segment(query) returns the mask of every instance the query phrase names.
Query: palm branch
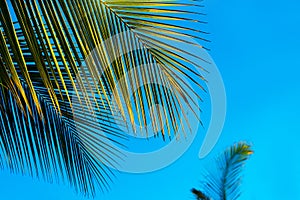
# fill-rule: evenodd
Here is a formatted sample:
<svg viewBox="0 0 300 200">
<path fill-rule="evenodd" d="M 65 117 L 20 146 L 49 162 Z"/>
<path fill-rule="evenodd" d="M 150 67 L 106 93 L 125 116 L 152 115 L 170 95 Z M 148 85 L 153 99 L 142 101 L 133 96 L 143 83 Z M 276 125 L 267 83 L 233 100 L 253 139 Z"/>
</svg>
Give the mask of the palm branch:
<svg viewBox="0 0 300 200">
<path fill-rule="evenodd" d="M 117 160 L 122 157 L 113 144 L 124 145 L 126 131 L 136 133 L 140 130 L 136 127 L 142 127 L 150 123 L 164 137 L 177 136 L 176 131 L 181 122 L 181 112 L 184 103 L 191 109 L 193 103 L 199 109 L 196 99 L 192 99 L 189 92 L 201 99 L 193 86 L 203 89 L 200 83 L 204 80 L 199 71 L 204 70 L 201 64 L 205 60 L 183 48 L 178 48 L 179 44 L 202 48 L 198 43 L 207 41 L 201 37 L 207 33 L 198 28 L 203 24 L 200 1 L 152 0 L 146 1 L 142 0 L 134 1 L 121 0 L 115 1 L 87 0 L 1 0 L 0 5 L 0 105 L 0 167 L 10 169 L 12 173 L 21 173 L 51 181 L 66 181 L 78 191 L 86 195 L 94 195 L 96 186 L 106 191 L 114 173 L 105 164 L 118 165 Z M 148 118 L 147 114 L 151 107 L 157 104 L 162 105 L 163 110 L 156 109 Z M 135 73 L 126 76 L 131 69 Z M 148 84 L 154 81 L 159 84 Z M 109 40 L 117 35 L 117 39 Z M 186 84 L 187 79 L 192 84 Z M 143 64 L 149 67 L 143 68 Z"/>
<path fill-rule="evenodd" d="M 216 200 L 234 200 L 238 199 L 241 193 L 240 192 L 239 187 L 241 183 L 241 173 L 245 164 L 249 157 L 253 152 L 251 149 L 251 146 L 243 142 L 238 142 L 240 143 L 235 144 L 226 150 L 217 160 L 217 170 L 209 172 L 205 177 L 205 181 L 203 183 L 201 190 L 198 190 L 193 188 L 192 192 L 198 200 L 207 200 L 211 199 Z"/>
</svg>

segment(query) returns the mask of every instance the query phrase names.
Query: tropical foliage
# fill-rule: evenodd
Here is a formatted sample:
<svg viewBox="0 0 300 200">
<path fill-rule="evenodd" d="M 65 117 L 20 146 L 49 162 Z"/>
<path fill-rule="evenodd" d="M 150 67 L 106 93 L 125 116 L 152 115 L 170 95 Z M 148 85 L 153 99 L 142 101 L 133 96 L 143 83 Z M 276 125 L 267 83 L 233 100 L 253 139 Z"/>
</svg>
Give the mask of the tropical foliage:
<svg viewBox="0 0 300 200">
<path fill-rule="evenodd" d="M 78 191 L 86 195 L 94 195 L 96 186 L 106 191 L 113 174 L 106 164 L 117 165 L 116 158 L 122 157 L 114 145 L 124 145 L 125 132 L 139 133 L 139 128 L 149 124 L 164 137 L 180 136 L 175 133 L 182 120 L 186 120 L 186 116 L 181 116 L 182 105 L 186 104 L 190 109 L 194 104 L 199 109 L 197 101 L 201 99 L 195 87 L 203 89 L 200 83 L 204 80 L 200 73 L 203 68 L 199 63 L 204 60 L 198 55 L 190 52 L 188 48 L 179 48 L 183 45 L 204 48 L 199 44 L 206 40 L 200 36 L 206 34 L 202 29 L 202 6 L 200 1 L 162 0 L 133 0 L 0 0 L 0 150 L 0 167 L 9 169 L 13 173 L 21 173 L 51 181 L 66 181 Z M 160 104 L 163 109 L 154 109 L 149 116 L 148 112 L 155 104 Z M 198 100 L 190 97 L 190 92 L 197 96 Z M 187 84 L 188 79 L 192 84 Z M 146 134 L 151 130 L 146 129 Z"/>
<path fill-rule="evenodd" d="M 217 160 L 217 170 L 209 172 L 205 175 L 205 180 L 200 190 L 193 188 L 191 191 L 195 196 L 197 200 L 236 200 L 240 195 L 239 187 L 241 183 L 241 173 L 245 164 L 245 163 L 253 152 L 251 149 L 251 146 L 244 142 L 240 142 L 235 144 L 226 150 Z"/>
</svg>

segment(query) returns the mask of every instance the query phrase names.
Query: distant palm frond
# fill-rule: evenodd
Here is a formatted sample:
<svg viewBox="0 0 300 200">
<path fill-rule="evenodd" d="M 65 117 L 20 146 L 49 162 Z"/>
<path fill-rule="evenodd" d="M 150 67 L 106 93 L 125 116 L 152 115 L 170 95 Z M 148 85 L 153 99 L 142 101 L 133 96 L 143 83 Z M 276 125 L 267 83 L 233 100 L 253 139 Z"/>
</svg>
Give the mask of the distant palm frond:
<svg viewBox="0 0 300 200">
<path fill-rule="evenodd" d="M 238 142 L 240 143 L 235 144 L 226 150 L 217 160 L 217 166 L 218 166 L 216 171 L 210 171 L 206 176 L 200 191 L 195 189 L 192 191 L 196 196 L 198 198 L 202 199 L 225 200 L 236 200 L 240 195 L 239 187 L 241 183 L 241 173 L 246 161 L 253 152 L 251 149 L 251 146 L 243 142 Z"/>
<path fill-rule="evenodd" d="M 190 98 L 190 91 L 201 101 L 200 95 L 194 90 L 192 86 L 205 90 L 200 83 L 205 81 L 199 71 L 204 70 L 200 63 L 207 61 L 185 48 L 179 48 L 179 44 L 205 48 L 197 43 L 207 41 L 200 36 L 207 34 L 199 28 L 203 23 L 200 1 L 175 1 L 171 0 L 159 1 L 154 0 L 146 1 L 140 0 L 136 1 L 66 0 L 1 0 L 0 5 L 0 110 L 0 166 L 9 168 L 13 172 L 25 173 L 48 180 L 66 180 L 79 191 L 87 195 L 94 195 L 96 184 L 104 190 L 108 188 L 112 173 L 105 163 L 116 166 L 116 158 L 122 157 L 114 145 L 122 145 L 125 139 L 124 130 L 138 132 L 138 127 L 146 126 L 150 123 L 155 130 L 159 130 L 163 137 L 175 135 L 181 120 L 181 111 L 185 103 L 192 110 L 193 105 L 200 109 L 196 99 Z M 152 106 L 158 104 L 162 105 L 163 110 L 155 109 L 151 115 L 147 116 Z M 191 81 L 192 85 L 186 84 L 187 80 Z"/>
</svg>

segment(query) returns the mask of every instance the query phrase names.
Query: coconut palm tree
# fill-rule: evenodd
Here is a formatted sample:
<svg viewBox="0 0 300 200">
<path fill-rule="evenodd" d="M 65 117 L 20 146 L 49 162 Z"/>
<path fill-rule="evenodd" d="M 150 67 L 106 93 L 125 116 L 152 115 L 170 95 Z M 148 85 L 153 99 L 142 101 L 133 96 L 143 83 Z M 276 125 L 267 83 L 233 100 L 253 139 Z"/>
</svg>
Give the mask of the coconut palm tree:
<svg viewBox="0 0 300 200">
<path fill-rule="evenodd" d="M 140 128 L 150 123 L 157 134 L 163 137 L 175 137 L 179 125 L 187 116 L 181 116 L 180 111 L 185 103 L 190 109 L 194 104 L 198 107 L 197 100 L 188 95 L 190 91 L 200 99 L 198 88 L 203 89 L 200 83 L 204 80 L 199 71 L 203 69 L 200 63 L 202 59 L 199 55 L 190 52 L 188 48 L 182 48 L 181 45 L 205 48 L 198 44 L 206 40 L 201 37 L 207 33 L 202 30 L 202 8 L 201 1 L 175 0 L 54 0 L 0 0 L 0 150 L 0 168 L 7 168 L 13 173 L 21 173 L 50 181 L 66 181 L 77 191 L 85 195 L 94 195 L 97 187 L 103 190 L 108 189 L 113 173 L 107 164 L 115 167 L 117 158 L 122 157 L 115 145 L 124 145 L 127 132 L 138 133 Z M 153 105 L 160 104 L 163 109 L 156 109 Z M 147 127 L 146 134 L 151 130 Z M 188 79 L 192 84 L 187 84 Z"/>
<path fill-rule="evenodd" d="M 238 143 L 231 146 L 231 147 L 224 151 L 224 153 L 217 158 L 217 169 L 209 172 L 205 176 L 205 180 L 200 190 L 193 188 L 191 191 L 195 196 L 197 200 L 235 200 L 239 198 L 240 194 L 239 187 L 241 183 L 241 173 L 245 164 L 245 163 L 253 152 L 251 149 L 251 146 L 243 142 Z"/>
</svg>

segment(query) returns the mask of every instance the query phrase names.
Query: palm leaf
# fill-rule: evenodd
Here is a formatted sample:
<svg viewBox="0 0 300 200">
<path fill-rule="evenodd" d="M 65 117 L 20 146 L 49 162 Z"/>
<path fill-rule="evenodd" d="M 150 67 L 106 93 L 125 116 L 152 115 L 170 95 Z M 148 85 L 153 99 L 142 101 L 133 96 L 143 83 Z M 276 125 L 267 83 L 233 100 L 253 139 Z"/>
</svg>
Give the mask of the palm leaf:
<svg viewBox="0 0 300 200">
<path fill-rule="evenodd" d="M 194 189 L 192 192 L 196 195 L 197 198 L 201 199 L 228 200 L 226 199 L 235 200 L 239 198 L 240 194 L 239 187 L 241 183 L 241 173 L 245 164 L 245 163 L 253 152 L 251 149 L 250 145 L 243 142 L 238 142 L 240 143 L 235 144 L 226 150 L 217 160 L 217 170 L 209 172 L 206 176 L 205 182 L 204 182 L 201 190 Z M 204 196 L 200 198 L 198 194 Z"/>
<path fill-rule="evenodd" d="M 85 194 L 94 194 L 96 184 L 105 191 L 113 174 L 105 164 L 112 166 L 117 165 L 116 161 L 121 157 L 114 145 L 122 145 L 125 138 L 124 131 L 136 133 L 141 131 L 140 127 L 146 127 L 146 134 L 150 131 L 167 136 L 177 135 L 177 131 L 182 122 L 180 118 L 188 119 L 182 111 L 184 103 L 192 110 L 193 104 L 198 107 L 197 100 L 190 97 L 189 91 L 201 99 L 193 87 L 203 88 L 200 83 L 204 80 L 199 71 L 203 69 L 200 63 L 206 61 L 186 48 L 178 48 L 178 44 L 202 48 L 198 43 L 206 40 L 198 34 L 207 34 L 195 27 L 204 23 L 200 19 L 203 15 L 198 9 L 202 7 L 198 1 L 187 2 L 181 1 L 139 1 L 129 2 L 125 0 L 118 1 L 84 0 L 5 0 L 0 2 L 0 56 L 1 114 L 0 120 L 1 131 L 0 156 L 1 166 L 10 168 L 14 172 L 25 173 L 48 180 L 66 180 L 79 191 Z M 148 116 L 149 111 L 157 104 L 161 104 L 163 109 L 156 109 Z M 148 123 L 152 124 L 153 130 L 147 127 Z M 185 80 L 190 80 L 192 84 L 187 84 Z"/>
</svg>

